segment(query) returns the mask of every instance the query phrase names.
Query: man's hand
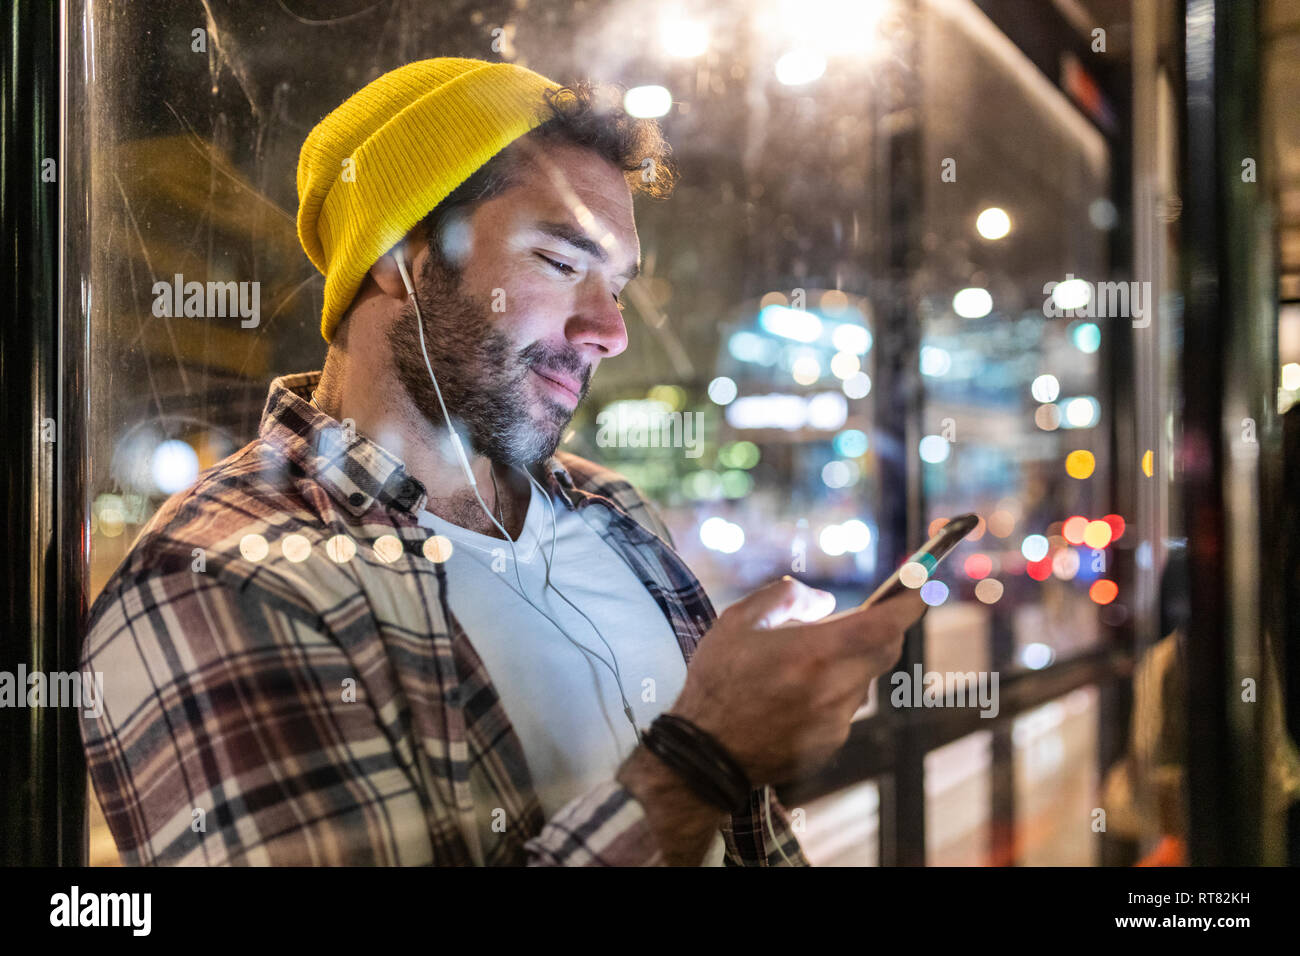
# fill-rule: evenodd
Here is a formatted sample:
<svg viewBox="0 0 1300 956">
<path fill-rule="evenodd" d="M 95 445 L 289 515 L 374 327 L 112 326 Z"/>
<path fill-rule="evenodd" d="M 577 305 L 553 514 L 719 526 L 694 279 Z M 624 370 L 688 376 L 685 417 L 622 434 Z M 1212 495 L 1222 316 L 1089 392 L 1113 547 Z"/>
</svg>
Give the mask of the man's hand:
<svg viewBox="0 0 1300 956">
<path fill-rule="evenodd" d="M 857 608 L 827 617 L 834 605 L 833 595 L 810 588 L 787 576 L 754 592 L 725 611 L 701 642 L 689 668 L 684 688 L 670 710 L 712 734 L 735 757 L 755 784 L 781 782 L 824 765 L 847 740 L 853 714 L 864 704 L 872 679 L 890 670 L 901 654 L 905 630 L 923 614 L 926 606 L 914 590 L 867 609 Z"/>
</svg>

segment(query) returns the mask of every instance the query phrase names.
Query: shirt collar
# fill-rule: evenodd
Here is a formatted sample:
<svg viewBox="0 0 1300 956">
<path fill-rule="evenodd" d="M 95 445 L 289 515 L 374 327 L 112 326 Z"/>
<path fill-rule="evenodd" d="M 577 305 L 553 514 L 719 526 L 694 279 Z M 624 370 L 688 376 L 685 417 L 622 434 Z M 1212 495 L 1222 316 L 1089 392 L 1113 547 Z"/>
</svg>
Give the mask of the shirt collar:
<svg viewBox="0 0 1300 956">
<path fill-rule="evenodd" d="M 403 461 L 379 445 L 316 408 L 310 399 L 321 378 L 321 370 L 278 376 L 271 383 L 259 430 L 260 437 L 287 457 L 291 470 L 296 468 L 315 479 L 340 505 L 355 516 L 363 515 L 377 500 L 381 505 L 418 515 L 427 502 L 427 491 L 421 482 L 409 476 Z M 549 476 L 550 489 L 571 509 L 575 506 L 569 493 L 574 487 L 572 477 L 557 456 L 549 458 L 543 471 Z"/>
</svg>

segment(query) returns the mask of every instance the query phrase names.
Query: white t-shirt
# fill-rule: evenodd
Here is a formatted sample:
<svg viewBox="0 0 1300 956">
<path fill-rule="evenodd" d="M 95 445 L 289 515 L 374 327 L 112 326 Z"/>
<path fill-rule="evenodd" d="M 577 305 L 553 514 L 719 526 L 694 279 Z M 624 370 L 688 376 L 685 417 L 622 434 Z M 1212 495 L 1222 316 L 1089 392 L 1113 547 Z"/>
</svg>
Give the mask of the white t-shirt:
<svg viewBox="0 0 1300 956">
<path fill-rule="evenodd" d="M 521 744 L 543 812 L 548 819 L 574 798 L 613 776 L 638 741 L 626 717 L 611 665 L 617 664 L 623 692 L 639 727 L 643 728 L 675 701 L 685 682 L 686 667 L 678 642 L 661 608 L 624 560 L 578 513 L 553 500 L 555 539 L 549 582 L 590 619 L 590 624 L 546 584 L 546 560 L 551 554 L 552 509 L 541 491 L 530 485 L 531 495 L 523 529 L 512 551 L 509 543 L 452 524 L 424 510 L 419 523 L 452 541 L 452 552 L 446 563 L 449 605 L 486 668 Z M 475 793 L 477 816 L 485 841 L 491 841 L 492 801 L 488 793 Z M 701 865 L 721 865 L 725 849 L 719 832 Z M 593 658 L 567 639 L 565 634 L 597 655 Z M 520 583 L 535 607 L 520 597 Z"/>
</svg>

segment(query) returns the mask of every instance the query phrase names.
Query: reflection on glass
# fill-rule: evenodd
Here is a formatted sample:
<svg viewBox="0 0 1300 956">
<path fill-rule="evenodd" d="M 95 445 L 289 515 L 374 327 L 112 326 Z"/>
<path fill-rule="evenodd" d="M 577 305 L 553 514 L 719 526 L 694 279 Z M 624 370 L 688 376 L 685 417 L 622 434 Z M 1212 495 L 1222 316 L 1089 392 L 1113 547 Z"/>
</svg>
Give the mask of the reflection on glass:
<svg viewBox="0 0 1300 956">
<path fill-rule="evenodd" d="M 1096 830 L 1099 776 L 1097 763 L 1098 689 L 1089 685 L 1016 718 L 1012 730 L 1015 776 L 1015 861 L 1016 865 L 1089 866 L 1099 862 L 1102 833 Z"/>
<path fill-rule="evenodd" d="M 979 731 L 927 753 L 924 759 L 926 830 L 925 861 L 928 866 L 979 866 L 988 864 L 991 844 L 990 813 L 992 791 L 991 756 L 992 734 L 987 731 Z"/>
<path fill-rule="evenodd" d="M 790 808 L 790 812 L 802 811 L 805 829 L 798 837 L 810 862 L 815 866 L 877 866 L 879 858 L 879 790 L 876 781 L 866 781 L 805 803 L 797 808 Z"/>
</svg>

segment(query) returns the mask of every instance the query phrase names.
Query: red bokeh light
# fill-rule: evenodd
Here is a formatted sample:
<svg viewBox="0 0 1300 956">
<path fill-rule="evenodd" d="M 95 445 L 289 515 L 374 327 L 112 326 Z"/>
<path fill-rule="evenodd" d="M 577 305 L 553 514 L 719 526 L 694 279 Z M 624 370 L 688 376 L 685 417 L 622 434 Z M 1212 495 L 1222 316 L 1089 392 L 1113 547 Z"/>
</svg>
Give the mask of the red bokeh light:
<svg viewBox="0 0 1300 956">
<path fill-rule="evenodd" d="M 964 565 L 964 570 L 968 577 L 974 580 L 979 580 L 988 576 L 992 569 L 991 559 L 987 555 L 980 553 L 967 556 Z"/>
<path fill-rule="evenodd" d="M 1038 561 L 1028 562 L 1026 568 L 1028 576 L 1037 581 L 1043 581 L 1050 577 L 1052 572 L 1052 560 L 1050 556 Z"/>
</svg>

